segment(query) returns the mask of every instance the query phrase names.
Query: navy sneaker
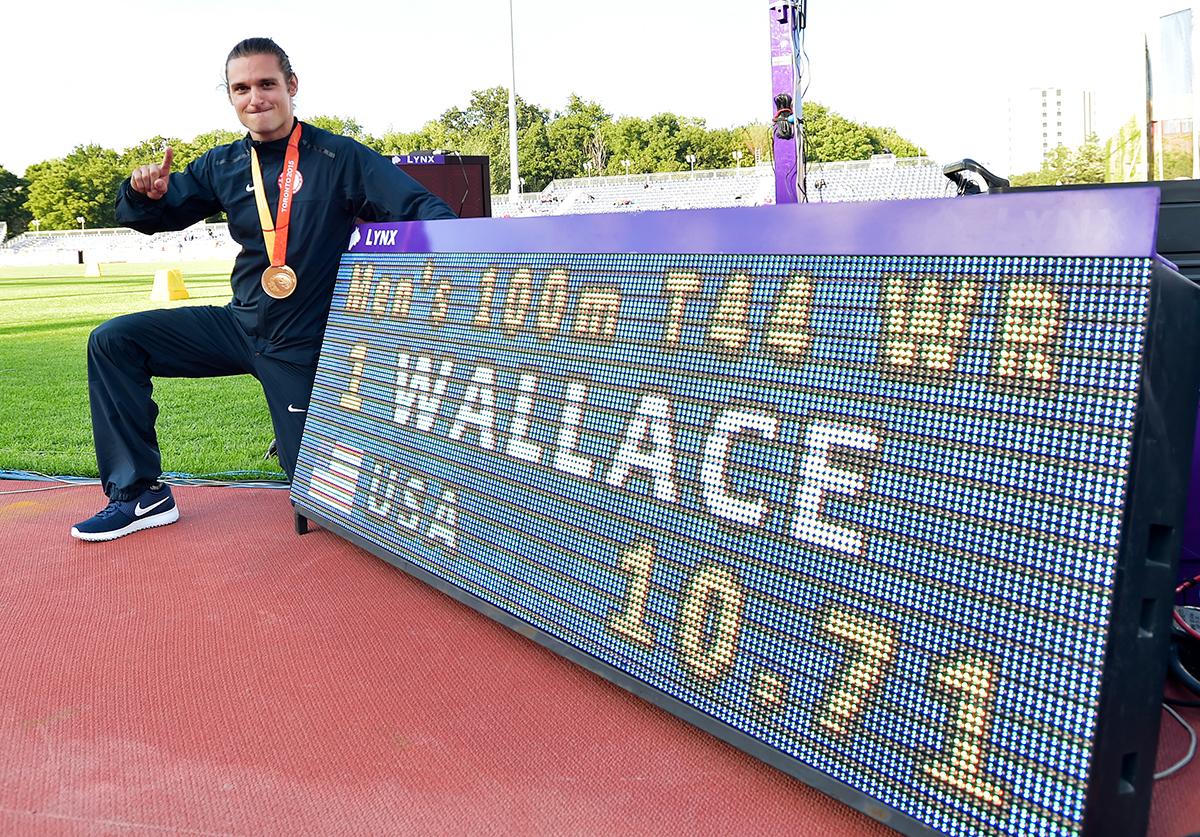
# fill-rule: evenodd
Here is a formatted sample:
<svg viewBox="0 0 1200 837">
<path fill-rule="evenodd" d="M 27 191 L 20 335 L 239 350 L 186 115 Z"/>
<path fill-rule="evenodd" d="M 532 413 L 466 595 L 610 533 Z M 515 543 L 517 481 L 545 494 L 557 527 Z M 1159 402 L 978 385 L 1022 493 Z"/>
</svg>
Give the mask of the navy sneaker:
<svg viewBox="0 0 1200 837">
<path fill-rule="evenodd" d="M 158 482 L 135 499 L 126 501 L 113 500 L 102 510 L 92 517 L 75 525 L 71 530 L 71 536 L 86 541 L 109 541 L 144 529 L 166 525 L 175 522 L 180 516 L 169 486 Z"/>
</svg>

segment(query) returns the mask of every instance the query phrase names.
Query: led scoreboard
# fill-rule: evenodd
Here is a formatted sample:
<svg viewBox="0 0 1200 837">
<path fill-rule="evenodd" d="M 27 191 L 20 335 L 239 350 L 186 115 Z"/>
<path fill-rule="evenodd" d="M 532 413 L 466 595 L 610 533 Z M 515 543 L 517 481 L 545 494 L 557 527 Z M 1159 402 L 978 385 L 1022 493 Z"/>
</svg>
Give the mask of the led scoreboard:
<svg viewBox="0 0 1200 837">
<path fill-rule="evenodd" d="M 1135 189 L 924 201 L 360 226 L 342 262 L 292 490 L 300 527 L 311 518 L 493 617 L 763 760 L 909 834 L 1006 835 L 1141 834 L 1147 819 L 1168 627 L 1198 392 L 1199 292 L 1153 254 L 1157 190 Z"/>
</svg>

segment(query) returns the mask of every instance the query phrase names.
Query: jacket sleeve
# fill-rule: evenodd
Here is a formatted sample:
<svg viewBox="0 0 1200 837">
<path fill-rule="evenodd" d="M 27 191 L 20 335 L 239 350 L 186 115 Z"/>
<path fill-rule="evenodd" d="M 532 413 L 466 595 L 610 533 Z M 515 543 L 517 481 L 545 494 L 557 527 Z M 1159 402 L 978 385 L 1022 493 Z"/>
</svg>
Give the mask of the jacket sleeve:
<svg viewBox="0 0 1200 837">
<path fill-rule="evenodd" d="M 126 178 L 118 189 L 116 200 L 116 214 L 118 223 L 146 234 L 183 229 L 224 209 L 211 186 L 207 153 L 187 166 L 183 172 L 171 172 L 167 193 L 160 200 L 152 200 L 132 189 L 130 179 Z"/>
<path fill-rule="evenodd" d="M 360 193 L 356 214 L 362 221 L 379 222 L 450 219 L 457 217 L 446 203 L 392 163 L 389 159 L 364 146 L 357 148 L 358 166 L 361 177 L 359 184 Z"/>
</svg>

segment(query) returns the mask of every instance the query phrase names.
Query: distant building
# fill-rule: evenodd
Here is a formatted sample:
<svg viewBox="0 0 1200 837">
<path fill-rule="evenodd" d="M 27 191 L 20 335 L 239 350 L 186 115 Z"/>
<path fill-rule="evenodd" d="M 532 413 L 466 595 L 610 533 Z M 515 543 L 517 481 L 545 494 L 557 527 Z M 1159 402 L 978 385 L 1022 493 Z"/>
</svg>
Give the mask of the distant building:
<svg viewBox="0 0 1200 837">
<path fill-rule="evenodd" d="M 1017 174 L 1039 170 L 1046 156 L 1061 144 L 1073 150 L 1084 143 L 1089 135 L 1095 132 L 1093 91 L 1054 87 L 1028 88 L 1011 96 L 1009 100 L 1009 174 Z"/>
<path fill-rule="evenodd" d="M 1111 181 L 1169 180 L 1180 178 L 1200 178 L 1200 41 L 1196 27 L 1200 24 L 1200 4 L 1182 6 L 1190 0 L 1151 0 L 1136 16 L 1132 32 L 1144 32 L 1144 39 L 1137 37 L 1137 69 L 1129 68 L 1137 75 L 1136 96 L 1114 96 L 1113 91 L 1104 91 L 1104 104 L 1114 107 L 1106 134 L 1119 124 L 1117 132 L 1099 138 L 1107 147 L 1107 179 Z M 1094 129 L 1094 95 L 1089 91 L 1061 88 L 1034 88 L 1018 92 L 1009 98 L 1009 174 L 1039 170 L 1045 155 L 1061 144 L 1074 151 Z"/>
</svg>

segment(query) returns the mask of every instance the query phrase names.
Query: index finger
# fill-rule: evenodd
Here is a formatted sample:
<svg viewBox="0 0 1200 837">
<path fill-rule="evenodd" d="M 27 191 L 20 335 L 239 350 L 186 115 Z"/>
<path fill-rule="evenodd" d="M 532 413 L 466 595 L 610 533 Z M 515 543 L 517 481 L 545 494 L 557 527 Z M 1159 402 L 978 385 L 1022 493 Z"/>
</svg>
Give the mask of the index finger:
<svg viewBox="0 0 1200 837">
<path fill-rule="evenodd" d="M 161 167 L 162 174 L 165 175 L 169 173 L 171 168 L 173 157 L 173 148 L 169 146 L 166 149 Z"/>
</svg>

